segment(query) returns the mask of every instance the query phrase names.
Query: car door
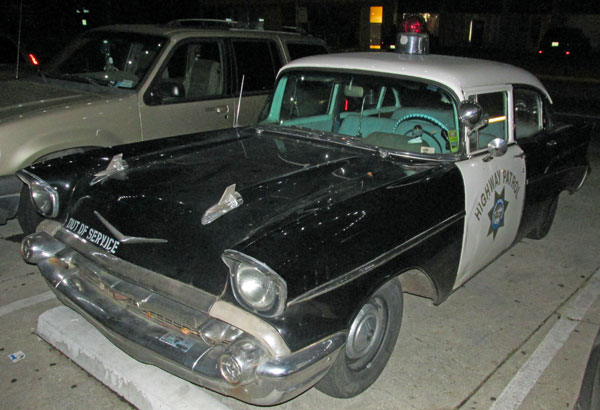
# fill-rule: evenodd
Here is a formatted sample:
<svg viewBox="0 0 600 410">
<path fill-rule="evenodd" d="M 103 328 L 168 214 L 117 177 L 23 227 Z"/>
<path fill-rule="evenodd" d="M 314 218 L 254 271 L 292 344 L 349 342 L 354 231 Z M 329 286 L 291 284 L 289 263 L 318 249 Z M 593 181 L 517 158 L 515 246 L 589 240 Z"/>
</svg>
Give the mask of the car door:
<svg viewBox="0 0 600 410">
<path fill-rule="evenodd" d="M 588 141 L 586 127 L 576 127 L 564 124 L 555 124 L 549 111 L 550 102 L 539 91 L 526 87 L 515 87 L 514 96 L 515 140 L 526 154 L 527 179 L 524 211 L 519 236 L 526 236 L 536 225 L 545 208 L 551 205 L 561 191 L 567 189 L 572 191 L 578 188 L 588 170 L 586 155 Z"/>
<path fill-rule="evenodd" d="M 140 102 L 140 112 L 142 128 L 142 138 L 145 140 L 212 130 L 229 128 L 233 126 L 234 114 L 234 98 L 227 80 L 230 70 L 227 63 L 225 42 L 221 39 L 204 38 L 182 41 L 173 48 Z"/>
<path fill-rule="evenodd" d="M 468 98 L 477 102 L 482 106 L 484 115 L 490 116 L 488 125 L 474 132 L 466 138 L 467 159 L 456 163 L 463 177 L 465 189 L 465 223 L 461 257 L 454 288 L 459 286 L 492 261 L 513 244 L 516 237 L 522 214 L 525 189 L 525 163 L 523 151 L 514 141 L 512 122 L 512 88 L 507 86 L 501 87 L 472 89 L 467 92 Z M 501 156 L 491 157 L 487 149 L 488 143 L 496 138 L 504 139 L 508 144 L 506 153 Z"/>
</svg>

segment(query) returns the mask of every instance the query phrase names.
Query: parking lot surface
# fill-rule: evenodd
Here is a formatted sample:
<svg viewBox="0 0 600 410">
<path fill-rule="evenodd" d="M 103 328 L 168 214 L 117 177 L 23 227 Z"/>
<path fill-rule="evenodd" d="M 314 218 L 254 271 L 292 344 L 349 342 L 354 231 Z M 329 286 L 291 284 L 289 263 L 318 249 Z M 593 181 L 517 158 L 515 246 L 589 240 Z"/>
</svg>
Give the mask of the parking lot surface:
<svg viewBox="0 0 600 410">
<path fill-rule="evenodd" d="M 572 408 L 578 392 L 591 344 L 600 325 L 600 303 L 597 299 L 600 280 L 600 211 L 600 139 L 596 130 L 589 155 L 593 170 L 585 186 L 575 195 L 562 194 L 554 224 L 548 236 L 541 241 L 523 240 L 459 289 L 443 304 L 435 306 L 427 299 L 406 295 L 402 328 L 393 354 L 383 374 L 371 388 L 356 398 L 344 400 L 331 398 L 313 389 L 276 409 L 470 409 L 547 409 Z M 19 254 L 19 245 L 22 235 L 17 223 L 12 221 L 0 229 L 0 385 L 2 393 L 0 408 L 21 409 L 41 408 L 50 409 L 121 409 L 132 407 L 35 334 L 39 315 L 61 304 L 51 295 L 36 268 L 23 262 Z M 209 393 L 231 409 L 248 409 L 254 407 L 229 398 Z M 22 360 L 13 363 L 8 356 L 19 351 L 26 355 Z"/>
</svg>

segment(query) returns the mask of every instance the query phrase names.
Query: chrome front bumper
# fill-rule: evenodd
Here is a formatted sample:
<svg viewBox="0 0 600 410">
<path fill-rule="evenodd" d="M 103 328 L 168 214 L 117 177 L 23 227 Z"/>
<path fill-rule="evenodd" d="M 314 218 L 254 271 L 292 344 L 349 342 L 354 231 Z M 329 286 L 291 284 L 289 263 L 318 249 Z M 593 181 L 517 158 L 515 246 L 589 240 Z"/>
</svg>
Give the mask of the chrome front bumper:
<svg viewBox="0 0 600 410">
<path fill-rule="evenodd" d="M 327 373 L 345 342 L 346 333 L 338 333 L 293 353 L 279 355 L 269 346 L 246 330 L 235 327 L 209 315 L 210 309 L 204 311 L 184 305 L 179 301 L 143 287 L 112 274 L 106 267 L 101 267 L 55 238 L 54 234 L 65 231 L 49 224 L 50 228 L 27 237 L 22 242 L 22 254 L 26 261 L 37 264 L 42 275 L 61 301 L 85 317 L 117 346 L 137 360 L 154 365 L 196 384 L 249 403 L 260 405 L 272 405 L 291 399 L 311 387 Z M 242 374 L 238 381 L 228 370 L 240 364 L 236 374 Z"/>
</svg>

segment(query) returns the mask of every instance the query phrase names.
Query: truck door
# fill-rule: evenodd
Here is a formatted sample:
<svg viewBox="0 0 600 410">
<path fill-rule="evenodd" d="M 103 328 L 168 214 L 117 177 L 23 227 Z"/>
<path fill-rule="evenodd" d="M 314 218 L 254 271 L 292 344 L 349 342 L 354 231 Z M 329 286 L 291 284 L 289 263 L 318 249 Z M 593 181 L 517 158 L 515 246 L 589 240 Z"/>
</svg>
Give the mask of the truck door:
<svg viewBox="0 0 600 410">
<path fill-rule="evenodd" d="M 224 41 L 217 39 L 199 39 L 181 42 L 171 53 L 140 102 L 140 110 L 142 129 L 142 138 L 145 140 L 212 130 L 229 128 L 233 126 L 234 112 L 234 98 L 227 86 L 228 68 L 226 62 L 226 52 Z"/>
</svg>

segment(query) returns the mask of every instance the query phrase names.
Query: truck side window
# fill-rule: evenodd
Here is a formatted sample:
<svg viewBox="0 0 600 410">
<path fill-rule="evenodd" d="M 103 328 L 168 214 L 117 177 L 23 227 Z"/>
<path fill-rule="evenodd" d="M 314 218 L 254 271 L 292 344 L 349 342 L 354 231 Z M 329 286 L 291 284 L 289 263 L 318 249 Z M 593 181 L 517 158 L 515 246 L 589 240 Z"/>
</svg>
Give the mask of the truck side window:
<svg viewBox="0 0 600 410">
<path fill-rule="evenodd" d="M 537 91 L 529 89 L 515 88 L 514 91 L 514 110 L 515 136 L 516 140 L 531 137 L 537 134 L 542 128 L 542 99 L 540 95 Z"/>
<path fill-rule="evenodd" d="M 180 83 L 184 89 L 184 96 L 186 100 L 200 99 L 204 98 L 217 97 L 223 94 L 224 90 L 223 55 L 219 42 L 215 41 L 199 41 L 189 43 L 179 46 L 171 56 L 168 63 L 161 76 L 162 81 L 174 81 Z"/>
<path fill-rule="evenodd" d="M 244 94 L 262 94 L 267 93 L 273 90 L 276 74 L 283 64 L 282 58 L 277 50 L 275 43 L 271 41 L 239 39 L 232 40 L 234 50 L 238 84 L 241 84 L 242 75 L 244 75 Z"/>
</svg>

